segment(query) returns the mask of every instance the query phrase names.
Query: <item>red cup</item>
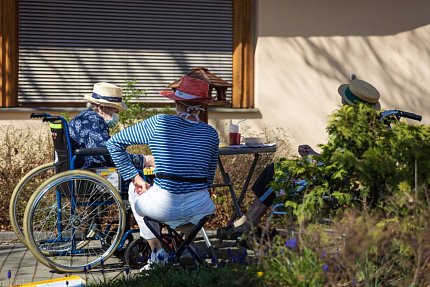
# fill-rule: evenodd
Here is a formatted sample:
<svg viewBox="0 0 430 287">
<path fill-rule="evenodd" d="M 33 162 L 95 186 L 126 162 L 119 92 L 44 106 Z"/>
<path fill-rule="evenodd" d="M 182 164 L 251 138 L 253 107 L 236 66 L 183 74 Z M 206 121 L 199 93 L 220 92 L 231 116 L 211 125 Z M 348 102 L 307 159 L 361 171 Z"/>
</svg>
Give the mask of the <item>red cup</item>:
<svg viewBox="0 0 430 287">
<path fill-rule="evenodd" d="M 229 144 L 232 145 L 240 145 L 241 138 L 241 134 L 239 133 L 229 133 Z"/>
</svg>

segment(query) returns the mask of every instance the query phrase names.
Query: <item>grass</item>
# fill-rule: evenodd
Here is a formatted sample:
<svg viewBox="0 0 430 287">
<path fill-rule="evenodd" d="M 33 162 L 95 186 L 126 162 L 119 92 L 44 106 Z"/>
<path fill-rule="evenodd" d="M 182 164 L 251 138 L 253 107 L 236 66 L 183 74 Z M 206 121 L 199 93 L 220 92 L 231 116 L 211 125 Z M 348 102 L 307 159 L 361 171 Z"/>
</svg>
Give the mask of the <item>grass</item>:
<svg viewBox="0 0 430 287">
<path fill-rule="evenodd" d="M 238 265 L 225 267 L 216 269 L 210 268 L 202 268 L 195 270 L 185 270 L 181 268 L 170 265 L 159 266 L 145 273 L 142 273 L 131 278 L 127 278 L 127 275 L 117 279 L 107 282 L 99 282 L 90 284 L 90 286 L 131 287 L 138 286 L 153 287 L 161 287 L 182 286 L 186 287 L 211 286 L 263 286 L 262 281 L 253 267 L 243 266 Z"/>
</svg>

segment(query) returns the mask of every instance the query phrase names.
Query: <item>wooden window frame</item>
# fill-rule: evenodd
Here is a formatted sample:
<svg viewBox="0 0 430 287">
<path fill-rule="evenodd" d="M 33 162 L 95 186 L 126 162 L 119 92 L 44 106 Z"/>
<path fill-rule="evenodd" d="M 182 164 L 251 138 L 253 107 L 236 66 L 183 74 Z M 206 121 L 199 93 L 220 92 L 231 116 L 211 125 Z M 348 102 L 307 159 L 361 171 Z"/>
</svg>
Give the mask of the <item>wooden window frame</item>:
<svg viewBox="0 0 430 287">
<path fill-rule="evenodd" d="M 233 71 L 232 104 L 232 108 L 254 108 L 254 20 L 255 0 L 233 0 Z M 0 34 L 0 74 L 1 78 L 0 85 L 0 107 L 18 107 L 18 73 L 19 65 L 18 61 L 19 49 L 19 0 L 2 0 L 0 6 L 0 21 L 1 25 Z"/>
<path fill-rule="evenodd" d="M 18 58 L 19 38 L 18 33 L 19 17 L 18 8 L 19 0 L 2 0 L 0 3 L 0 21 L 1 25 L 0 32 L 0 65 L 1 67 L 0 71 L 1 75 L 0 88 L 0 107 L 11 107 L 18 106 Z"/>
</svg>

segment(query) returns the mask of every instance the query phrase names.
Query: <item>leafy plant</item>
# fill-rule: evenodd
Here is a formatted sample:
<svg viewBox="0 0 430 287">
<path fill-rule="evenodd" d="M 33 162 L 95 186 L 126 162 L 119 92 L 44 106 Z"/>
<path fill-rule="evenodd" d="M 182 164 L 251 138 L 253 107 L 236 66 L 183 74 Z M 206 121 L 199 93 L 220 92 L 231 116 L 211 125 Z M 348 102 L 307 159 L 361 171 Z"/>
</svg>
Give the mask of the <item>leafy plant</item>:
<svg viewBox="0 0 430 287">
<path fill-rule="evenodd" d="M 123 89 L 123 100 L 126 105 L 129 108 L 120 112 L 120 122 L 123 127 L 127 127 L 152 116 L 161 113 L 171 113 L 168 107 L 161 109 L 151 109 L 147 102 L 135 101 L 145 97 L 145 93 L 143 90 L 136 88 L 136 80 L 126 80 L 126 85 Z"/>
<path fill-rule="evenodd" d="M 322 248 L 328 249 L 325 261 L 329 267 L 325 277 L 329 284 L 347 286 L 427 286 L 430 282 L 430 275 L 425 271 L 430 261 L 429 226 L 428 216 L 430 203 L 429 183 L 430 175 L 430 127 L 422 125 L 412 125 L 402 122 L 392 122 L 389 128 L 386 123 L 379 120 L 379 113 L 364 105 L 342 107 L 331 115 L 327 130 L 329 134 L 328 143 L 320 145 L 323 154 L 311 158 L 284 160 L 279 162 L 273 187 L 279 191 L 285 190 L 285 194 L 282 199 L 298 221 L 296 226 L 300 244 L 316 252 Z M 330 217 L 330 233 L 334 235 L 325 242 L 321 240 L 325 231 L 316 231 L 315 227 L 326 217 Z M 294 192 L 296 179 L 306 179 L 309 183 L 301 193 Z"/>
<path fill-rule="evenodd" d="M 379 120 L 379 113 L 366 105 L 343 106 L 331 115 L 327 129 L 329 136 L 328 143 L 320 145 L 322 154 L 311 159 L 307 158 L 280 161 L 273 188 L 280 190 L 291 190 L 294 185 L 293 179 L 305 178 L 308 182 L 308 189 L 294 202 L 299 205 L 290 204 L 296 210 L 296 214 L 304 220 L 309 220 L 327 210 L 334 211 L 343 206 L 360 206 L 365 211 L 370 207 L 376 207 L 385 198 L 391 195 L 403 185 L 414 186 L 415 189 L 422 185 L 428 186 L 430 169 L 430 127 L 422 125 L 411 125 L 401 122 L 394 123 L 388 128 L 386 123 Z M 285 200 L 290 201 L 291 191 Z"/>
<path fill-rule="evenodd" d="M 306 247 L 300 247 L 296 238 L 291 238 L 285 241 L 280 238 L 277 241 L 273 246 L 272 250 L 266 258 L 264 262 L 265 270 L 265 282 L 271 286 L 323 286 L 324 282 L 326 281 L 324 273 L 328 267 L 321 259 L 316 252 Z"/>
</svg>

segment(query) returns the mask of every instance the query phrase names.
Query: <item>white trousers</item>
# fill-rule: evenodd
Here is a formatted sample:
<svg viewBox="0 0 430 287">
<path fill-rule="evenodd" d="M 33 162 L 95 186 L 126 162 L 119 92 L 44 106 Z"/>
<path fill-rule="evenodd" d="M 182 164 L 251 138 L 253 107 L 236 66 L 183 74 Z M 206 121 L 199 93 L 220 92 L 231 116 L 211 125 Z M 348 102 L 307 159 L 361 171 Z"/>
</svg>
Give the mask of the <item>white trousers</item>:
<svg viewBox="0 0 430 287">
<path fill-rule="evenodd" d="M 171 193 L 161 188 L 154 184 L 151 188 L 144 193 L 140 195 L 134 192 L 134 185 L 131 183 L 129 187 L 129 200 L 133 214 L 140 228 L 140 235 L 146 239 L 151 239 L 156 238 L 143 221 L 143 216 L 148 216 L 155 220 L 166 223 L 174 228 L 187 223 L 197 224 L 202 217 L 215 213 L 215 207 L 211 199 L 207 189 L 181 194 L 177 194 Z M 153 224 L 155 230 L 158 230 L 158 224 Z"/>
</svg>

